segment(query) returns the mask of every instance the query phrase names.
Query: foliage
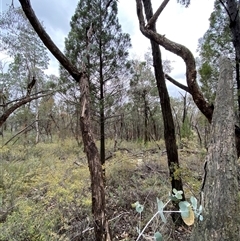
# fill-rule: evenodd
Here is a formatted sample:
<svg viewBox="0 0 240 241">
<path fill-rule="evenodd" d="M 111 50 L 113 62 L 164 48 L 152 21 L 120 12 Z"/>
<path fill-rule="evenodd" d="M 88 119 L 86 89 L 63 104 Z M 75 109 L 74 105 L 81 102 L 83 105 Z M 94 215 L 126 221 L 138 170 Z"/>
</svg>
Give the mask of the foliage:
<svg viewBox="0 0 240 241">
<path fill-rule="evenodd" d="M 39 83 L 40 85 L 40 80 L 43 75 L 43 70 L 47 69 L 49 61 L 48 54 L 45 47 L 41 41 L 40 41 L 38 36 L 26 17 L 21 8 L 14 8 L 10 7 L 8 11 L 4 12 L 1 16 L 0 20 L 1 32 L 1 50 L 5 52 L 5 53 L 14 60 L 10 63 L 8 73 L 10 78 L 8 78 L 6 83 L 4 83 L 5 87 L 12 96 L 14 93 L 14 98 L 18 97 L 17 91 L 20 91 L 20 96 L 23 95 L 23 91 L 26 91 L 27 84 L 29 83 L 33 76 L 37 77 Z"/>
<path fill-rule="evenodd" d="M 145 57 L 145 61 L 133 60 L 132 63 L 132 68 L 133 76 L 130 80 L 130 84 L 128 94 L 129 99 L 127 104 L 128 110 L 131 114 L 132 119 L 135 124 L 133 126 L 135 134 L 134 139 L 140 138 L 144 139 L 145 144 L 150 140 L 150 136 L 153 135 L 157 140 L 156 121 L 155 116 L 158 109 L 159 104 L 157 96 L 158 96 L 157 87 L 155 83 L 155 78 L 151 66 L 151 61 L 149 58 L 149 52 Z"/>
<path fill-rule="evenodd" d="M 188 7 L 190 4 L 190 0 L 177 0 L 177 2 L 185 6 L 186 7 Z"/>
<path fill-rule="evenodd" d="M 28 146 L 16 143 L 12 145 L 5 146 L 0 149 L 0 168 L 1 172 L 0 181 L 0 220 L 6 212 L 5 220 L 0 222 L 0 240 L 27 240 L 36 241 L 41 240 L 45 241 L 50 240 L 72 240 L 76 239 L 93 240 L 92 230 L 90 180 L 86 158 L 82 148 L 78 146 L 74 139 L 59 139 L 55 136 L 52 143 L 40 143 Z M 125 237 L 131 240 L 136 240 L 136 231 L 133 227 L 139 226 L 139 220 L 130 204 L 134 200 L 139 200 L 139 203 L 144 203 L 141 222 L 146 224 L 156 209 L 154 201 L 158 195 L 165 199 L 169 187 L 166 156 L 161 154 L 164 149 L 163 139 L 157 143 L 162 148 L 159 150 L 155 142 L 150 142 L 147 147 L 143 143 L 122 141 L 117 152 L 113 152 L 114 140 L 107 140 L 106 145 L 107 151 L 115 155 L 106 162 L 106 180 L 107 208 L 111 227 L 115 236 L 120 237 L 125 231 Z M 187 163 L 200 163 L 195 153 L 191 159 L 189 155 L 181 157 Z M 186 182 L 190 187 L 194 184 L 191 174 L 195 175 L 195 171 L 187 173 Z M 149 229 L 155 230 L 160 225 L 159 220 L 155 220 L 149 225 Z M 171 231 L 162 226 L 159 231 L 163 237 L 168 236 Z M 193 170 L 197 165 L 192 164 L 188 169 Z"/>
<path fill-rule="evenodd" d="M 114 125 L 118 116 L 118 109 L 121 108 L 125 95 L 125 82 L 129 72 L 130 64 L 128 60 L 128 50 L 131 46 L 129 34 L 123 33 L 117 17 L 118 10 L 117 1 L 99 0 L 95 1 L 85 0 L 80 0 L 70 23 L 71 29 L 65 41 L 65 53 L 69 60 L 80 70 L 85 69 L 89 77 L 91 101 L 91 118 L 94 123 L 94 132 L 101 141 L 100 154 L 102 165 L 105 161 L 105 138 L 111 134 L 105 126 L 110 125 Z M 79 132 L 80 100 L 80 94 L 77 86 L 73 84 L 69 84 L 69 74 L 62 68 L 60 68 L 62 92 L 66 102 L 74 111 L 75 122 L 77 127 L 74 134 L 77 136 Z"/>
<path fill-rule="evenodd" d="M 137 229 L 139 234 L 137 240 L 135 241 L 137 241 L 143 236 L 144 238 L 144 233 L 149 224 L 152 222 L 153 218 L 154 219 L 159 215 L 162 221 L 162 222 L 166 223 L 167 221 L 164 215 L 164 212 L 177 212 L 175 211 L 164 211 L 164 208 L 169 204 L 171 200 L 178 201 L 179 203 L 179 211 L 183 220 L 186 224 L 190 226 L 194 223 L 194 216 L 202 222 L 203 218 L 201 214 L 202 212 L 202 208 L 201 204 L 198 209 L 197 206 L 197 200 L 195 197 L 191 196 L 190 200 L 191 204 L 189 202 L 185 201 L 181 201 L 183 192 L 182 191 L 178 191 L 175 189 L 173 189 L 173 193 L 169 195 L 169 199 L 165 204 L 160 200 L 157 197 L 157 204 L 158 210 L 152 217 L 144 227 L 141 232 L 139 226 Z M 140 215 L 143 211 L 145 206 L 141 204 L 137 201 L 132 205 Z M 155 232 L 153 238 L 160 241 L 163 240 L 162 236 L 159 232 Z"/>
<path fill-rule="evenodd" d="M 183 123 L 180 130 L 180 134 L 182 138 L 190 138 L 192 135 L 192 130 L 190 121 L 188 117 L 187 116 Z"/>
<path fill-rule="evenodd" d="M 219 73 L 218 62 L 218 58 L 222 55 L 228 56 L 229 58 L 234 59 L 234 50 L 232 42 L 231 35 L 228 18 L 226 11 L 223 7 L 220 1 L 215 1 L 214 5 L 214 9 L 211 15 L 209 20 L 210 24 L 209 28 L 201 39 L 199 39 L 199 47 L 198 47 L 200 59 L 198 59 L 199 70 L 199 79 L 201 83 L 201 88 L 206 98 L 210 103 L 214 102 L 217 83 Z"/>
</svg>

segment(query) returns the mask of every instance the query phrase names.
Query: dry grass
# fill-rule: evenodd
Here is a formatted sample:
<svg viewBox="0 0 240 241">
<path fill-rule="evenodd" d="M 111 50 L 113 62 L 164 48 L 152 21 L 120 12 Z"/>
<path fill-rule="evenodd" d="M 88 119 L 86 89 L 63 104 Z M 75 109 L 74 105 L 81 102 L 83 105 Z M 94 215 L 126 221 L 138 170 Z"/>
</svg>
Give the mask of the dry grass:
<svg viewBox="0 0 240 241">
<path fill-rule="evenodd" d="M 1 166 L 4 171 L 4 178 L 0 180 L 0 191 L 2 206 L 2 210 L 7 210 L 11 205 L 14 211 L 9 213 L 7 219 L 0 224 L 0 241 L 15 240 L 50 241 L 65 240 L 94 240 L 91 217 L 91 201 L 90 182 L 86 159 L 82 149 L 78 147 L 74 141 L 66 140 L 59 143 L 40 144 L 32 147 L 15 146 L 14 150 L 6 147 L 1 150 L 2 162 Z M 157 210 L 156 201 L 157 197 L 164 202 L 168 200 L 168 194 L 171 189 L 165 152 L 163 142 L 155 143 L 150 143 L 146 146 L 141 143 L 131 143 L 121 142 L 118 150 L 106 163 L 106 189 L 108 217 L 112 232 L 113 240 L 135 240 L 137 236 L 136 227 L 143 227 L 146 223 Z M 188 146 L 179 151 L 181 166 L 180 172 L 182 176 L 187 197 L 198 193 L 204 154 L 196 148 L 192 149 Z M 159 220 L 155 220 L 146 230 L 146 234 L 150 235 L 157 230 L 163 233 L 165 240 L 187 240 L 190 231 L 185 227 L 175 230 L 170 217 L 168 217 L 168 223 L 164 225 Z M 137 201 L 145 206 L 141 219 L 131 205 Z M 113 142 L 107 141 L 108 152 L 112 153 Z"/>
</svg>

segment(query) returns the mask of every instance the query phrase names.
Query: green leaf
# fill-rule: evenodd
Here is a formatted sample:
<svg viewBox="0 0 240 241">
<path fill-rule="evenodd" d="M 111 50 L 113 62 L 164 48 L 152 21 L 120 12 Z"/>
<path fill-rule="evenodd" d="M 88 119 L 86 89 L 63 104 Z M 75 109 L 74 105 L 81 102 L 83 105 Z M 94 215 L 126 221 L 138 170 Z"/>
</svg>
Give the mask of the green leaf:
<svg viewBox="0 0 240 241">
<path fill-rule="evenodd" d="M 145 206 L 141 205 L 138 201 L 134 204 L 132 204 L 133 208 L 135 206 L 136 211 L 139 213 L 141 213 L 143 211 L 144 207 Z"/>
<path fill-rule="evenodd" d="M 178 192 L 174 187 L 173 189 L 173 193 L 176 194 Z"/>
<path fill-rule="evenodd" d="M 139 203 L 139 201 L 134 202 L 136 203 L 131 204 L 132 208 L 136 208 L 136 207 Z"/>
<path fill-rule="evenodd" d="M 157 198 L 158 211 L 162 211 L 164 207 L 164 205 L 162 201 Z"/>
<path fill-rule="evenodd" d="M 155 240 L 158 241 L 162 241 L 163 239 L 162 235 L 160 234 L 162 233 L 156 232 L 154 235 Z"/>
<path fill-rule="evenodd" d="M 189 217 L 189 213 L 190 215 L 189 210 L 190 203 L 186 201 L 182 201 L 180 202 L 179 203 L 179 207 L 181 212 L 181 216 L 184 218 L 185 218 Z"/>
<path fill-rule="evenodd" d="M 192 204 L 193 209 L 194 211 L 197 210 L 197 199 L 194 197 L 192 196 L 191 195 L 190 200 Z"/>
<path fill-rule="evenodd" d="M 167 222 L 165 217 L 163 213 L 163 211 L 164 205 L 162 201 L 157 198 L 158 211 L 162 221 L 165 223 Z"/>
<path fill-rule="evenodd" d="M 183 191 L 179 190 L 178 192 L 174 187 L 173 192 L 175 194 L 171 195 L 179 200 L 183 199 L 182 198 Z"/>
</svg>

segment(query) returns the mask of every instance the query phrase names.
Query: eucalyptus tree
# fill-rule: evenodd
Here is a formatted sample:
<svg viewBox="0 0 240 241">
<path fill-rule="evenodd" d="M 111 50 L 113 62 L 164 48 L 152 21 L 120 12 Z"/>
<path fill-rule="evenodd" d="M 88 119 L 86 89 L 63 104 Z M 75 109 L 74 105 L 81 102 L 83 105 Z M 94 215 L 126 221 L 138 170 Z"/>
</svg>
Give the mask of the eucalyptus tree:
<svg viewBox="0 0 240 241">
<path fill-rule="evenodd" d="M 220 1 L 214 1 L 214 8 L 209 19 L 209 27 L 203 37 L 199 39 L 199 47 L 198 45 L 199 57 L 198 61 L 199 69 L 199 80 L 201 83 L 201 89 L 205 97 L 210 103 L 214 103 L 216 92 L 217 84 L 219 69 L 217 59 L 223 54 L 229 57 L 234 61 L 235 56 L 229 24 L 228 16 L 223 6 Z"/>
<path fill-rule="evenodd" d="M 90 85 L 92 100 L 91 108 L 93 113 L 95 113 L 95 117 L 100 128 L 100 154 L 102 165 L 105 161 L 105 124 L 107 119 L 112 115 L 111 111 L 122 95 L 123 85 L 121 75 L 126 71 L 129 66 L 128 57 L 128 50 L 130 46 L 130 38 L 128 34 L 122 32 L 121 27 L 118 21 L 117 13 L 118 13 L 117 1 L 101 0 L 92 1 L 90 0 L 80 0 L 70 23 L 71 29 L 65 41 L 65 53 L 72 63 L 79 68 L 85 66 L 90 78 Z M 92 34 L 91 43 L 87 49 L 86 47 L 88 44 L 88 35 Z M 63 81 L 67 79 L 62 70 L 62 77 Z M 79 51 L 83 49 L 86 51 Z"/>
<path fill-rule="evenodd" d="M 145 57 L 145 61 L 133 60 L 132 65 L 133 76 L 130 80 L 130 84 L 128 92 L 128 97 L 131 108 L 131 112 L 133 129 L 133 136 L 135 140 L 144 140 L 145 144 L 151 139 L 151 136 L 157 136 L 156 129 L 156 124 L 153 116 L 156 109 L 157 101 L 158 103 L 157 94 L 157 88 L 155 82 L 155 78 L 152 69 L 151 62 Z M 152 128 L 153 132 L 150 132 Z"/>
<path fill-rule="evenodd" d="M 44 81 L 44 74 L 43 72 L 48 66 L 49 59 L 47 51 L 43 44 L 39 40 L 39 38 L 25 16 L 21 8 L 16 8 L 10 7 L 6 12 L 2 13 L 0 20 L 0 26 L 2 30 L 0 36 L 1 45 L 0 50 L 12 59 L 12 61 L 9 65 L 8 70 L 8 79 L 5 80 L 2 87 L 7 91 L 9 100 L 17 100 L 8 104 L 10 105 L 16 102 L 15 107 L 18 108 L 22 105 L 24 105 L 34 99 L 35 103 L 34 109 L 35 113 L 35 119 L 37 135 L 36 136 L 36 142 L 39 142 L 38 111 L 38 99 L 43 95 L 39 95 L 45 84 Z M 31 89 L 34 96 L 30 96 L 30 89 L 26 88 L 32 84 Z M 14 112 L 15 108 L 10 109 Z M 29 108 L 28 106 L 23 108 Z"/>
<path fill-rule="evenodd" d="M 140 29 L 145 36 L 149 37 L 152 51 L 153 64 L 154 68 L 154 72 L 159 95 L 162 114 L 163 118 L 164 128 L 164 136 L 167 155 L 169 172 L 171 180 L 171 185 L 172 189 L 183 190 L 183 185 L 182 181 L 181 176 L 177 178 L 174 174 L 179 167 L 179 161 L 177 147 L 175 129 L 171 107 L 169 95 L 166 84 L 165 79 L 162 58 L 160 48 L 158 43 L 150 37 L 149 32 L 156 34 L 156 18 L 155 20 L 156 14 L 154 16 L 152 7 L 151 0 L 136 0 L 137 6 L 137 11 L 140 27 Z M 175 213 L 172 216 L 174 221 L 179 220 L 179 215 Z M 162 6 L 166 6 L 168 1 L 164 1 L 158 10 L 159 12 L 159 9 L 163 10 Z M 145 18 L 143 12 L 143 5 L 145 12 Z M 183 195 L 183 201 L 185 198 L 183 193 Z M 146 26 L 147 30 L 144 32 Z M 176 203 L 174 203 L 176 208 Z M 147 21 L 147 23 L 144 22 Z"/>
<path fill-rule="evenodd" d="M 231 64 L 227 58 L 221 60 L 221 68 L 216 106 L 216 112 L 211 104 L 205 98 L 199 87 L 197 80 L 196 62 L 193 55 L 189 49 L 185 46 L 170 40 L 164 35 L 158 33 L 154 27 L 158 18 L 170 0 L 164 0 L 155 13 L 148 18 L 146 24 L 143 12 L 143 5 L 146 12 L 151 8 L 151 0 L 136 0 L 138 18 L 141 32 L 154 43 L 179 56 L 184 60 L 186 67 L 186 78 L 187 86 L 181 84 L 169 76 L 165 74 L 165 78 L 171 81 L 178 86 L 191 94 L 195 103 L 211 124 L 211 134 L 212 136 L 210 149 L 204 165 L 204 169 L 203 184 L 201 190 L 201 198 L 205 217 L 203 221 L 203 225 L 199 225 L 199 229 L 195 229 L 194 235 L 192 240 L 239 240 L 239 220 L 236 215 L 239 211 L 239 200 L 237 191 L 237 176 L 236 163 L 237 155 L 234 137 L 234 125 L 235 119 L 233 115 L 232 96 L 232 88 L 231 84 L 232 76 Z M 232 29 L 235 34 L 240 32 L 240 23 L 237 19 L 239 18 L 237 6 L 237 2 L 232 0 L 226 0 L 226 7 L 230 17 L 235 17 L 229 20 L 233 24 Z M 233 37 L 234 44 L 240 47 L 239 34 Z M 223 211 L 219 209 L 219 205 L 224 206 L 228 206 Z M 190 1 L 178 1 L 188 5 Z M 155 67 L 161 67 L 161 65 Z"/>
<path fill-rule="evenodd" d="M 68 72 L 75 81 L 80 84 L 78 86 L 81 94 L 80 103 L 80 108 L 81 112 L 80 119 L 80 125 L 82 134 L 82 138 L 84 146 L 84 150 L 86 153 L 91 179 L 92 203 L 92 212 L 94 220 L 93 223 L 94 227 L 95 239 L 97 241 L 101 241 L 106 240 L 111 241 L 109 229 L 108 222 L 106 218 L 106 210 L 105 193 L 103 173 L 102 166 L 100 160 L 100 156 L 95 141 L 91 127 L 90 96 L 89 75 L 85 65 L 79 70 L 59 49 L 54 43 L 44 29 L 37 18 L 32 8 L 29 0 L 19 0 L 20 3 L 28 19 L 38 35 L 44 44 L 54 56 Z M 83 50 L 88 49 L 91 41 L 89 41 Z M 90 40 L 92 34 L 87 35 L 88 40 Z M 113 1 L 109 1 L 108 6 Z"/>
</svg>

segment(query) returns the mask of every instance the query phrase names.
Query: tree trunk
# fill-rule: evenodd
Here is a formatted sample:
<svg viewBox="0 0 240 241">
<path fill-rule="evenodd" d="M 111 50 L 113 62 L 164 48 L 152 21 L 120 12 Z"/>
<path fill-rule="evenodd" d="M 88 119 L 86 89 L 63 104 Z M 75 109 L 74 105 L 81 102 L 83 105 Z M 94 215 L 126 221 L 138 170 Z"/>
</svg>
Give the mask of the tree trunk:
<svg viewBox="0 0 240 241">
<path fill-rule="evenodd" d="M 238 1 L 234 0 L 227 0 L 227 9 L 229 17 L 230 23 L 230 25 L 229 25 L 232 35 L 232 40 L 234 47 L 235 51 L 236 69 L 236 77 L 237 87 L 238 107 L 238 121 L 239 123 L 240 113 L 240 80 L 239 73 L 240 53 L 240 24 L 239 9 L 239 5 Z"/>
<path fill-rule="evenodd" d="M 80 92 L 82 93 L 81 98 L 81 113 L 80 122 L 84 146 L 84 150 L 86 154 L 88 159 L 88 163 L 91 176 L 92 201 L 92 211 L 94 219 L 95 240 L 98 241 L 110 240 L 109 233 L 108 223 L 106 219 L 105 210 L 105 191 L 104 187 L 102 167 L 101 165 L 99 153 L 94 140 L 90 125 L 90 114 L 89 116 L 90 109 L 89 102 L 90 98 L 89 89 L 89 83 L 88 78 L 86 73 L 83 73 L 82 77 L 80 81 Z"/>
<path fill-rule="evenodd" d="M 99 71 L 100 75 L 100 159 L 103 166 L 105 163 L 105 106 L 104 91 L 104 87 L 103 70 L 103 64 L 102 55 L 100 55 L 100 67 Z M 100 39 L 100 45 L 99 43 L 100 52 L 102 48 L 102 44 Z M 104 172 L 105 174 L 105 171 Z"/>
<path fill-rule="evenodd" d="M 203 221 L 197 223 L 192 235 L 192 241 L 238 241 L 240 236 L 239 210 L 240 212 L 238 193 L 237 170 L 236 164 L 237 160 L 237 155 L 235 142 L 234 123 L 235 125 L 233 92 L 233 71 L 230 61 L 226 58 L 220 58 L 220 74 L 211 127 L 211 139 L 204 167 L 205 172 L 201 192 L 201 203 L 203 206 Z"/>
<path fill-rule="evenodd" d="M 148 118 L 149 120 L 148 115 L 148 105 L 147 96 L 147 92 L 145 89 L 143 92 L 142 98 L 143 96 L 144 102 L 144 144 L 146 145 L 149 140 L 150 140 L 149 135 L 149 126 L 148 128 L 149 123 L 147 122 L 149 122 Z"/>
<path fill-rule="evenodd" d="M 95 241 L 110 241 L 111 239 L 107 219 L 106 221 L 105 198 L 105 193 L 102 168 L 100 160 L 100 156 L 94 140 L 91 128 L 90 121 L 90 104 L 89 81 L 88 76 L 86 72 L 86 66 L 82 72 L 81 72 L 74 66 L 71 63 L 66 57 L 58 48 L 53 42 L 46 32 L 43 28 L 36 16 L 28 0 L 19 0 L 20 3 L 26 16 L 42 41 L 45 45 L 55 57 L 63 66 L 75 80 L 77 82 L 79 82 L 81 95 L 81 110 L 80 123 L 82 135 L 84 146 L 84 151 L 86 152 L 91 178 L 92 202 L 92 212 L 94 221 Z"/>
<path fill-rule="evenodd" d="M 151 40 L 152 54 L 153 58 L 153 62 L 156 80 L 159 94 L 162 113 L 163 117 L 164 127 L 164 135 L 167 154 L 168 160 L 168 165 L 170 174 L 172 189 L 174 188 L 178 190 L 183 190 L 183 187 L 181 177 L 175 177 L 174 173 L 179 167 L 179 163 L 177 147 L 176 140 L 174 123 L 171 109 L 170 100 L 167 88 L 163 71 L 162 64 L 161 54 L 159 46 L 155 41 Z M 151 0 L 143 0 L 145 12 L 148 21 L 153 15 L 152 11 Z M 156 31 L 155 25 L 151 27 L 151 30 Z"/>
</svg>

